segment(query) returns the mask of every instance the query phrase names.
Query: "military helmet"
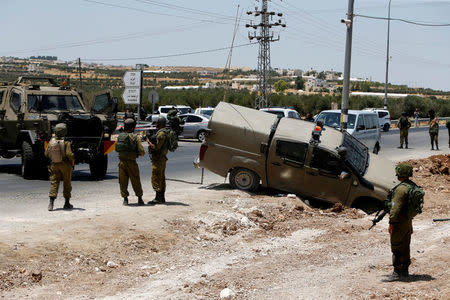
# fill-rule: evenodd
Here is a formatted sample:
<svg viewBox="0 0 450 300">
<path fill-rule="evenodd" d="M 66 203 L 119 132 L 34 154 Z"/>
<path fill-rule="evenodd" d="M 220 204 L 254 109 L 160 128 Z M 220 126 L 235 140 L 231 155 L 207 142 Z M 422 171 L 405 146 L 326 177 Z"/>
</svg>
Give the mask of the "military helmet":
<svg viewBox="0 0 450 300">
<path fill-rule="evenodd" d="M 412 177 L 413 175 L 413 168 L 410 164 L 406 163 L 401 163 L 397 165 L 395 170 L 396 174 L 397 177 L 401 177 L 405 178 Z"/>
<path fill-rule="evenodd" d="M 127 118 L 124 122 L 124 130 L 127 131 L 133 131 L 135 127 L 135 120 L 131 118 Z"/>
<path fill-rule="evenodd" d="M 54 128 L 55 135 L 58 137 L 64 137 L 67 133 L 67 127 L 65 123 L 58 123 Z"/>
<path fill-rule="evenodd" d="M 166 118 L 163 116 L 159 116 L 157 120 L 157 125 L 166 126 Z"/>
</svg>

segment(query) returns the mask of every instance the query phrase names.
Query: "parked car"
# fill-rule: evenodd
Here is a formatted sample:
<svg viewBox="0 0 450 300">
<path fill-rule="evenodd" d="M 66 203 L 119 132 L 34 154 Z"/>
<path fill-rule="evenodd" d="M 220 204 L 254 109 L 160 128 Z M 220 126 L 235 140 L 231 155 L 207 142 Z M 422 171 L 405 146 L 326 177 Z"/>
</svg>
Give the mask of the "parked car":
<svg viewBox="0 0 450 300">
<path fill-rule="evenodd" d="M 201 107 L 197 108 L 194 112 L 195 114 L 199 114 L 203 115 L 208 116 L 210 117 L 212 114 L 214 110 L 214 108 L 208 107 Z"/>
<path fill-rule="evenodd" d="M 360 110 L 349 110 L 348 115 L 347 132 L 362 142 L 377 155 L 380 150 L 381 146 L 381 136 L 378 124 L 378 116 L 374 111 Z M 341 110 L 324 110 L 317 116 L 316 121 L 321 120 L 323 121 L 324 125 L 336 128 L 340 127 Z"/>
<path fill-rule="evenodd" d="M 167 115 L 170 110 L 174 108 L 178 110 L 180 115 L 181 114 L 192 113 L 192 108 L 188 106 L 182 105 L 163 105 L 158 107 L 157 111 L 155 111 L 153 115 L 151 115 L 147 116 L 146 121 L 151 121 L 152 123 L 156 122 L 159 117 L 159 116 L 163 116 L 167 118 Z"/>
<path fill-rule="evenodd" d="M 389 191 L 397 183 L 393 163 L 381 157 L 371 154 L 366 146 L 348 133 L 328 128 L 322 131 L 315 131 L 316 127 L 314 123 L 302 120 L 296 120 L 289 118 L 281 118 L 256 110 L 220 101 L 209 123 L 209 132 L 200 148 L 199 156 L 196 162 L 196 166 L 208 169 L 212 172 L 225 177 L 229 174 L 230 185 L 234 188 L 250 191 L 256 190 L 259 185 L 297 194 L 303 197 L 362 208 L 367 212 L 372 212 L 381 207 Z"/>
<path fill-rule="evenodd" d="M 203 115 L 193 114 L 182 114 L 178 117 L 180 117 L 182 121 L 182 128 L 183 130 L 179 137 L 180 138 L 195 138 L 202 142 L 205 140 L 205 137 L 208 130 L 209 117 Z"/>
<path fill-rule="evenodd" d="M 391 126 L 391 119 L 390 112 L 387 110 L 385 109 L 369 108 L 364 109 L 367 110 L 372 111 L 378 114 L 379 121 L 379 125 L 381 129 L 385 132 L 389 131 L 389 130 Z"/>
<path fill-rule="evenodd" d="M 270 108 L 265 108 L 259 109 L 262 111 L 274 114 L 278 116 L 279 118 L 284 117 L 297 119 L 301 119 L 300 115 L 299 114 L 296 110 L 289 108 L 272 107 Z"/>
</svg>

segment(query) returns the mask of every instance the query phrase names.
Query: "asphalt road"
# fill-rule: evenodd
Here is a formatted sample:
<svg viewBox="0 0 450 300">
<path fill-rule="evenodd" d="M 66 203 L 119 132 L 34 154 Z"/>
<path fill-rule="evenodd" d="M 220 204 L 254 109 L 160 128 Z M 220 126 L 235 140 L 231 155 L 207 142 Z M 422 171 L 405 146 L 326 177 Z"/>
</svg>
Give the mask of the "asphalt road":
<svg viewBox="0 0 450 300">
<path fill-rule="evenodd" d="M 45 180 L 23 180 L 20 175 L 20 158 L 0 159 L 0 205 L 3 211 L 7 209 L 19 209 L 22 204 L 37 205 L 37 201 L 41 203 L 48 201 L 49 182 Z M 393 130 L 382 134 L 382 147 L 379 155 L 384 156 L 394 161 L 426 157 L 437 154 L 449 153 L 447 129 L 442 127 L 440 131 L 439 140 L 441 151 L 431 151 L 427 128 L 411 128 L 409 136 L 409 143 L 410 149 L 397 149 L 399 142 L 399 130 Z M 201 170 L 194 168 L 192 162 L 198 154 L 200 143 L 183 141 L 175 153 L 169 152 L 166 174 L 168 185 L 185 184 L 200 185 L 201 175 Z M 118 175 L 117 171 L 118 159 L 117 154 L 114 152 L 109 155 L 109 164 L 106 179 L 101 181 L 91 181 L 89 177 L 89 166 L 85 164 L 76 166 L 73 176 L 73 197 L 91 197 L 90 195 L 104 191 L 117 191 L 117 198 L 120 198 L 118 183 Z M 148 155 L 138 159 L 144 192 L 144 197 L 151 198 L 153 194 L 151 187 L 151 162 Z M 205 171 L 204 184 L 224 182 L 224 178 Z"/>
</svg>

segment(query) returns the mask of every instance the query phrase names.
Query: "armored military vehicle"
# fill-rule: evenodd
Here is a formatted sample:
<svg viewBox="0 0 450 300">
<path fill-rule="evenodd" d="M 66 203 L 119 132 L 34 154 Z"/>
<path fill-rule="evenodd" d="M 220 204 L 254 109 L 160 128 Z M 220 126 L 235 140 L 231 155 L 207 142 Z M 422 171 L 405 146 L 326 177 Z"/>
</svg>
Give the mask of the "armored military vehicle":
<svg viewBox="0 0 450 300">
<path fill-rule="evenodd" d="M 105 92 L 95 95 L 92 100 L 92 107 L 88 110 L 80 92 L 71 88 L 64 82 L 60 86 L 52 78 L 42 77 L 19 77 L 13 84 L 0 84 L 0 156 L 4 158 L 12 158 L 20 154 L 22 165 L 22 176 L 26 179 L 32 179 L 47 175 L 47 167 L 48 161 L 44 155 L 45 148 L 52 135 L 54 126 L 61 122 L 67 125 L 67 139 L 71 142 L 76 164 L 83 163 L 89 163 L 91 177 L 96 180 L 104 179 L 107 169 L 107 154 L 115 143 L 109 140 L 117 124 L 115 113 L 117 106 L 117 99 L 111 97 L 110 92 Z"/>
</svg>

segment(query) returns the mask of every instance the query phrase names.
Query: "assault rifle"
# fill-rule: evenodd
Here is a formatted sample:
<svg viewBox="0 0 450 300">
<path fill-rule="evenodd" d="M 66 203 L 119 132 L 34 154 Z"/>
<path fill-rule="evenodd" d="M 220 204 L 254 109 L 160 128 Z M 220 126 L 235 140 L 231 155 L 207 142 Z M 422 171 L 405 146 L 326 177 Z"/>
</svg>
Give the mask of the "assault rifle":
<svg viewBox="0 0 450 300">
<path fill-rule="evenodd" d="M 386 207 L 377 212 L 374 219 L 372 221 L 372 226 L 368 229 L 370 230 L 379 222 L 383 219 L 388 212 L 386 208 Z"/>
</svg>

